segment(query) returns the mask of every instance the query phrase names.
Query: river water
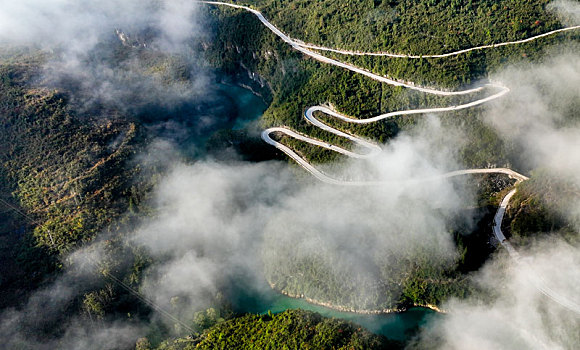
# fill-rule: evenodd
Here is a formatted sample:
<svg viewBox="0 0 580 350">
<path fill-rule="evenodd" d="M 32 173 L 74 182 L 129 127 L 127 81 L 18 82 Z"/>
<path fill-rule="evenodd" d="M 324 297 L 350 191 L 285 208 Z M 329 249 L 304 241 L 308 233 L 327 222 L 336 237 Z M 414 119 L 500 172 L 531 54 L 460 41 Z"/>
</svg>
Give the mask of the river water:
<svg viewBox="0 0 580 350">
<path fill-rule="evenodd" d="M 197 160 L 206 156 L 206 143 L 217 132 L 224 130 L 236 130 L 243 129 L 249 123 L 258 119 L 267 107 L 263 100 L 248 90 L 232 84 L 215 82 L 206 86 L 206 91 L 204 95 L 177 103 L 170 108 L 163 106 L 148 106 L 139 116 L 140 120 L 148 129 L 152 135 L 160 139 L 169 141 L 176 146 L 185 158 L 191 160 Z"/>
<path fill-rule="evenodd" d="M 265 314 L 269 311 L 275 313 L 290 309 L 302 309 L 316 312 L 326 317 L 332 317 L 347 320 L 360 325 L 375 333 L 383 335 L 391 339 L 402 341 L 408 340 L 410 336 L 416 333 L 417 329 L 432 319 L 443 316 L 427 308 L 412 308 L 405 312 L 388 314 L 372 315 L 342 312 L 309 303 L 302 299 L 291 298 L 272 291 L 265 282 L 258 288 L 241 283 L 229 297 L 234 307 L 237 312 Z M 259 118 L 267 107 L 261 99 L 248 90 L 233 85 L 220 85 L 219 89 L 227 96 L 229 101 L 234 104 L 237 117 L 227 125 L 232 129 L 241 129 L 249 123 Z"/>
<path fill-rule="evenodd" d="M 243 129 L 247 124 L 258 119 L 263 113 L 267 106 L 262 99 L 246 89 L 233 85 L 220 84 L 220 89 L 230 97 L 232 102 L 237 106 L 238 113 L 236 118 L 233 122 L 232 130 L 236 130 Z"/>
<path fill-rule="evenodd" d="M 291 298 L 278 293 L 271 289 L 263 287 L 258 291 L 252 288 L 246 288 L 243 290 L 238 290 L 236 294 L 232 299 L 235 311 L 239 312 L 248 313 L 264 314 L 269 311 L 276 313 L 289 309 L 301 309 L 316 312 L 326 317 L 332 317 L 349 321 L 364 327 L 372 332 L 383 335 L 390 339 L 401 341 L 405 341 L 415 334 L 418 329 L 422 326 L 436 318 L 445 316 L 426 308 L 412 308 L 404 312 L 399 313 L 381 314 L 361 314 L 337 311 L 329 308 L 309 303 L 302 299 Z"/>
</svg>

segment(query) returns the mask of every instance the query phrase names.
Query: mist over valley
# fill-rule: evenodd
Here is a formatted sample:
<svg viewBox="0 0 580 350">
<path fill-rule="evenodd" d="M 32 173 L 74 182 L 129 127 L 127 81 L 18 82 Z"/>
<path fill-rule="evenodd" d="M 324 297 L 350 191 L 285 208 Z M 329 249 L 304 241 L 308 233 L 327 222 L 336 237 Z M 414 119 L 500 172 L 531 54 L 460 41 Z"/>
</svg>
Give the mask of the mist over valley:
<svg viewBox="0 0 580 350">
<path fill-rule="evenodd" d="M 371 1 L 348 5 L 332 0 L 313 3 L 297 1 L 215 2 L 172 0 L 75 2 L 26 0 L 0 3 L 0 338 L 9 349 L 231 349 L 235 348 L 474 349 L 574 349 L 580 341 L 579 239 L 580 225 L 580 123 L 580 30 L 579 3 L 573 0 L 514 2 L 503 0 L 460 4 L 454 1 Z"/>
</svg>

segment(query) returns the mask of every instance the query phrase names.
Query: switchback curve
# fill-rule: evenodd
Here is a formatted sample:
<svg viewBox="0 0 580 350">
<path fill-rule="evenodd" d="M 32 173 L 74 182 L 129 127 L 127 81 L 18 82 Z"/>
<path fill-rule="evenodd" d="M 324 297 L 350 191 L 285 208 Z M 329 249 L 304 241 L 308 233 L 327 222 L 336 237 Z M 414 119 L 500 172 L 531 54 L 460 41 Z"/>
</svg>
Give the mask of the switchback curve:
<svg viewBox="0 0 580 350">
<path fill-rule="evenodd" d="M 382 182 L 359 182 L 337 180 L 328 176 L 317 169 L 288 147 L 272 139 L 269 134 L 276 132 L 280 132 L 295 138 L 351 157 L 362 158 L 374 155 L 380 147 L 364 139 L 345 133 L 319 121 L 313 115 L 313 111 L 319 111 L 344 121 L 352 123 L 363 124 L 370 123 L 400 115 L 406 115 L 443 112 L 471 108 L 494 100 L 507 94 L 510 89 L 500 84 L 488 84 L 478 87 L 457 91 L 448 91 L 427 87 L 420 87 L 411 82 L 401 81 L 378 75 L 356 66 L 329 58 L 311 50 L 326 51 L 345 54 L 368 55 L 407 58 L 411 59 L 424 58 L 442 58 L 483 49 L 524 43 L 543 37 L 570 30 L 580 29 L 580 25 L 556 30 L 522 40 L 481 46 L 438 55 L 414 55 L 379 53 L 358 53 L 312 45 L 292 39 L 273 25 L 258 11 L 246 6 L 214 1 L 196 1 L 206 4 L 231 7 L 246 10 L 256 15 L 261 22 L 275 34 L 296 50 L 321 62 L 343 68 L 393 86 L 399 86 L 433 95 L 446 96 L 465 95 L 481 91 L 487 88 L 497 88 L 499 92 L 484 98 L 460 105 L 447 107 L 398 111 L 385 114 L 366 119 L 356 119 L 343 115 L 323 106 L 310 107 L 305 113 L 305 117 L 310 123 L 334 134 L 344 137 L 372 151 L 367 155 L 361 155 L 300 134 L 287 128 L 277 127 L 264 130 L 261 135 L 264 141 L 282 151 L 297 162 L 301 166 L 322 182 L 334 185 L 359 186 L 380 185 Z M 522 260 L 517 252 L 505 238 L 501 229 L 501 223 L 510 200 L 517 191 L 514 187 L 503 199 L 494 218 L 493 227 L 494 235 L 511 256 L 518 264 L 522 264 Z M 565 308 L 580 314 L 580 306 L 550 289 L 538 275 L 532 274 L 530 281 L 539 291 Z M 490 173 L 505 174 L 517 180 L 517 184 L 529 178 L 508 168 L 496 168 L 494 169 L 469 169 L 450 172 L 427 180 L 465 175 Z"/>
</svg>

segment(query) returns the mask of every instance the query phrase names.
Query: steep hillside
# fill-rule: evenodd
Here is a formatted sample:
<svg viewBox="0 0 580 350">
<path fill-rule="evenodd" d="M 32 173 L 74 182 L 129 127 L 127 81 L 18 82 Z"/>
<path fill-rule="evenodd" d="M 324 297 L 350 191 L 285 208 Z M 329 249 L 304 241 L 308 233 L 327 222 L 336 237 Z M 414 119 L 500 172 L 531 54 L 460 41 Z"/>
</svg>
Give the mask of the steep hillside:
<svg viewBox="0 0 580 350">
<path fill-rule="evenodd" d="M 12 213 L 5 222 L 12 220 L 11 226 L 34 229 L 32 234 L 19 235 L 20 239 L 11 250 L 11 262 L 16 263 L 15 253 L 29 278 L 13 280 L 8 276 L 4 282 L 11 282 L 23 287 L 61 266 L 57 259 L 47 264 L 44 259 L 58 256 L 94 239 L 97 233 L 117 221 L 130 205 L 131 197 L 137 195 L 132 179 L 139 169 L 128 162 L 143 144 L 143 138 L 136 124 L 112 111 L 107 116 L 76 115 L 69 107 L 66 94 L 44 87 L 31 84 L 35 77 L 35 67 L 21 64 L 5 64 L 0 67 L 0 113 L 2 117 L 0 136 L 3 144 L 0 154 L 3 183 L 2 198 Z M 4 230 L 5 237 L 14 237 L 14 231 Z"/>
<path fill-rule="evenodd" d="M 249 315 L 225 322 L 209 329 L 199 339 L 180 339 L 167 341 L 156 349 L 161 350 L 212 349 L 252 348 L 259 349 L 396 349 L 402 348 L 401 344 L 373 334 L 355 325 L 340 320 L 324 318 L 317 314 L 300 310 L 289 310 L 279 314 L 271 315 Z M 147 349 L 147 340 L 143 339 L 138 342 L 137 349 Z"/>
<path fill-rule="evenodd" d="M 349 50 L 414 54 L 444 53 L 476 46 L 523 39 L 562 27 L 557 14 L 545 1 L 506 2 L 398 1 L 367 1 L 345 4 L 330 0 L 318 2 L 296 1 L 266 1 L 242 3 L 262 11 L 266 18 L 291 37 L 308 43 Z M 319 62 L 292 50 L 259 21 L 253 14 L 243 10 L 211 5 L 209 11 L 216 15 L 216 39 L 205 46 L 209 61 L 235 72 L 247 72 L 260 81 L 265 80 L 272 92 L 272 103 L 262 119 L 262 126 L 284 126 L 323 141 L 349 149 L 353 147 L 351 142 L 307 123 L 303 116 L 305 109 L 316 104 L 329 105 L 341 113 L 360 119 L 398 110 L 456 105 L 485 96 L 455 97 L 439 97 L 384 84 L 341 68 Z M 488 250 L 491 215 L 504 188 L 511 185 L 507 179 L 494 180 L 474 185 L 491 191 L 479 191 L 478 208 L 473 215 L 482 220 L 474 227 L 455 227 L 450 223 L 449 231 L 456 232 L 456 243 L 463 253 L 456 262 L 441 266 L 431 261 L 424 264 L 411 253 L 406 271 L 391 271 L 389 265 L 380 262 L 380 256 L 349 257 L 367 261 L 375 277 L 362 277 L 355 282 L 342 260 L 348 260 L 344 255 L 337 255 L 330 261 L 315 255 L 306 257 L 293 251 L 280 235 L 265 236 L 273 254 L 266 254 L 266 273 L 271 285 L 285 293 L 347 310 L 384 310 L 416 304 L 439 304 L 451 295 L 464 296 L 472 291 L 464 273 L 470 269 L 460 265 L 468 261 L 483 261 L 494 249 Z M 571 31 L 517 45 L 498 47 L 445 58 L 418 59 L 346 55 L 319 50 L 322 54 L 366 68 L 376 73 L 431 87 L 458 88 L 488 77 L 502 67 L 542 61 L 552 55 L 572 52 L 580 44 L 578 31 Z M 460 168 L 513 167 L 522 171 L 529 171 L 521 146 L 506 140 L 485 120 L 485 107 L 475 107 L 467 110 L 438 113 L 445 133 L 453 134 L 458 131 L 464 136 L 456 151 Z M 413 133 L 417 126 L 423 126 L 424 115 L 397 117 L 366 125 L 354 125 L 319 115 L 321 120 L 338 129 L 383 143 L 392 139 L 401 132 Z M 296 151 L 305 159 L 315 164 L 340 161 L 345 158 L 336 153 L 282 135 L 276 140 Z M 470 233 L 476 238 L 468 250 L 464 246 Z M 324 232 L 304 232 L 305 237 L 324 236 Z M 398 273 L 403 277 L 383 280 L 375 276 L 394 276 Z M 363 295 L 362 290 L 371 291 Z"/>
<path fill-rule="evenodd" d="M 87 260 L 92 272 L 90 282 L 82 281 L 55 319 L 32 321 L 18 329 L 42 343 L 67 334 L 68 320 L 83 320 L 91 331 L 107 323 L 126 322 L 148 337 L 137 342 L 137 349 L 299 348 L 358 349 L 399 348 L 403 345 L 372 334 L 352 324 L 293 309 L 276 315 L 235 315 L 220 289 L 232 281 L 211 284 L 207 305 L 199 306 L 194 299 L 178 298 L 183 290 L 159 298 L 183 319 L 160 320 L 163 308 L 143 297 L 141 289 L 149 267 L 164 264 L 170 256 L 160 256 L 157 262 L 137 243 L 126 238 L 139 223 L 156 217 L 150 195 L 171 163 L 208 154 L 213 161 L 288 159 L 258 137 L 261 129 L 279 125 L 348 150 L 356 149 L 355 143 L 307 123 L 303 112 L 312 105 L 325 105 L 358 119 L 400 110 L 458 105 L 487 96 L 481 90 L 469 96 L 434 96 L 384 83 L 304 56 L 271 32 L 253 13 L 222 6 L 199 4 L 205 30 L 211 34 L 187 39 L 185 52 L 164 51 L 154 42 L 155 31 L 129 34 L 118 29 L 79 60 L 90 69 L 68 72 L 73 64 L 53 65 L 64 51 L 7 48 L 0 51 L 0 310 L 25 307 L 28 295 L 62 276 L 67 255 L 83 247 L 103 261 Z M 468 276 L 482 267 L 497 250 L 490 242 L 491 222 L 502 197 L 515 182 L 506 176 L 486 175 L 451 184 L 456 193 L 473 193 L 473 207 L 447 211 L 426 205 L 423 213 L 443 218 L 443 230 L 454 251 L 451 257 L 432 259 L 438 253 L 415 247 L 392 254 L 396 248 L 381 246 L 371 238 L 384 234 L 385 227 L 346 227 L 349 240 L 337 241 L 333 230 L 323 226 L 304 228 L 296 217 L 272 217 L 264 230 L 263 251 L 256 255 L 265 279 L 278 292 L 346 311 L 375 312 L 401 311 L 415 305 L 435 308 L 453 297 L 460 299 L 481 292 Z M 301 42 L 346 50 L 427 55 L 526 38 L 564 27 L 568 22 L 545 0 L 428 0 L 366 0 L 362 1 L 246 0 L 229 2 L 258 9 L 281 30 Z M 580 31 L 571 31 L 512 46 L 504 46 L 444 58 L 364 56 L 312 49 L 317 52 L 386 77 L 447 91 L 481 84 L 507 66 L 518 67 L 546 61 L 549 56 L 580 52 Z M 579 237 L 566 211 L 579 192 L 575 184 L 535 171 L 530 181 L 519 184 L 503 225 L 510 237 L 523 247 L 550 233 L 576 245 Z M 511 167 L 526 174 L 535 169 L 519 143 L 507 138 L 486 119 L 484 107 L 438 113 L 439 146 L 446 147 L 447 135 L 462 135 L 452 154 L 455 168 Z M 386 145 L 399 135 L 414 136 L 430 128 L 424 114 L 394 117 L 369 124 L 354 125 L 317 113 L 317 117 L 334 128 Z M 228 95 L 210 87 L 223 82 L 238 84 L 261 96 L 268 107 L 258 124 L 244 130 L 231 130 L 237 111 Z M 293 149 L 306 160 L 331 171 L 342 166 L 345 156 L 286 136 L 274 135 L 274 139 Z M 312 254 L 298 251 L 290 237 L 304 241 L 314 237 L 322 242 Z M 296 167 L 298 183 L 315 181 Z M 153 140 L 161 141 L 162 151 L 150 156 Z M 567 110 L 566 117 L 577 118 L 578 102 Z M 389 226 L 390 233 L 413 234 L 400 228 Z M 189 333 L 188 337 L 163 341 L 166 337 Z M 246 204 L 242 199 L 234 211 L 245 211 Z M 366 267 L 362 272 L 353 268 L 355 260 Z M 194 260 L 206 258 L 203 245 Z M 388 260 L 390 255 L 401 257 L 396 265 Z M 363 248 L 353 252 L 344 248 L 356 245 Z M 158 228 L 160 237 L 170 228 Z"/>
<path fill-rule="evenodd" d="M 512 2 L 501 4 L 494 2 L 475 2 L 451 4 L 447 1 L 426 2 L 408 1 L 382 2 L 364 1 L 345 7 L 334 1 L 319 2 L 276 2 L 264 1 L 248 4 L 264 12 L 265 16 L 291 37 L 318 45 L 374 52 L 385 50 L 390 52 L 410 54 L 444 53 L 463 48 L 524 38 L 562 26 L 554 12 L 547 9 L 547 1 Z M 217 16 L 213 26 L 216 34 L 212 41 L 204 44 L 209 61 L 234 73 L 247 74 L 266 83 L 272 91 L 273 100 L 262 121 L 264 127 L 285 125 L 297 131 L 334 144 L 349 146 L 343 139 L 308 124 L 302 116 L 304 110 L 312 105 L 326 104 L 347 115 L 361 119 L 391 111 L 458 104 L 473 100 L 475 96 L 459 98 L 436 97 L 402 88 L 390 86 L 342 69 L 305 58 L 280 40 L 251 13 L 222 6 L 207 5 L 210 12 Z M 522 44 L 477 51 L 442 59 L 416 59 L 342 55 L 330 52 L 321 53 L 368 69 L 378 74 L 433 87 L 458 87 L 484 80 L 500 67 L 543 61 L 554 54 L 574 52 L 579 46 L 579 31 L 571 31 Z M 518 163 L 520 150 L 506 143 L 483 120 L 481 108 L 439 114 L 444 124 L 450 128 L 459 127 L 469 141 L 458 150 L 465 167 L 482 167 L 492 164 L 499 166 Z M 383 142 L 421 122 L 423 117 L 419 115 L 392 118 L 367 125 L 353 125 L 328 118 L 329 125 L 355 134 Z M 343 47 L 335 41 L 312 38 L 318 31 L 306 29 L 327 25 L 334 38 L 350 35 L 363 38 L 370 25 L 365 20 L 377 15 L 376 25 L 397 28 L 397 36 L 385 28 L 375 34 L 389 46 L 376 45 L 369 39 L 358 39 L 363 47 Z M 301 151 L 305 158 L 320 162 L 336 159 L 336 155 L 290 139 L 284 142 Z M 426 40 L 423 36 L 432 30 L 438 33 L 435 37 L 444 40 L 438 45 L 432 44 L 438 40 Z M 380 19 L 389 12 L 396 13 L 397 21 L 384 23 Z M 453 27 L 441 19 L 446 16 L 452 17 Z M 491 26 L 497 22 L 502 26 Z"/>
</svg>

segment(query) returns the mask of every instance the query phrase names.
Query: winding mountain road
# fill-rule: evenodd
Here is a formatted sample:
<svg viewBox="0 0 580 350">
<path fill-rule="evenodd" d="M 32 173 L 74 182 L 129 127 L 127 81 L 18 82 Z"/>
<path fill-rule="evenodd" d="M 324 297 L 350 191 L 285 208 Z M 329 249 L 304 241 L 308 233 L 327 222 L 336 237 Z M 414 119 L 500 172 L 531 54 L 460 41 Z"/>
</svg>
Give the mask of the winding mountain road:
<svg viewBox="0 0 580 350">
<path fill-rule="evenodd" d="M 412 55 L 381 52 L 364 52 L 331 48 L 310 44 L 300 43 L 300 46 L 308 49 L 331 52 L 345 55 L 358 56 L 379 56 L 395 58 L 409 58 L 413 59 L 428 58 L 444 58 L 464 54 L 469 52 L 512 45 L 516 45 L 533 41 L 543 37 L 551 36 L 556 34 L 573 30 L 580 29 L 580 25 L 576 26 L 567 27 L 551 31 L 525 39 L 494 44 L 484 45 L 466 49 L 451 52 L 442 54 L 420 55 Z"/>
<path fill-rule="evenodd" d="M 331 133 L 348 139 L 369 152 L 363 154 L 350 151 L 323 141 L 317 140 L 284 127 L 275 127 L 264 130 L 261 135 L 264 141 L 282 151 L 319 180 L 332 185 L 353 186 L 378 186 L 385 182 L 349 181 L 335 179 L 320 171 L 290 148 L 271 138 L 272 133 L 281 133 L 307 143 L 328 149 L 353 158 L 370 158 L 381 152 L 381 147 L 369 141 L 336 129 L 315 118 L 314 112 L 320 112 L 346 122 L 357 124 L 368 124 L 396 116 L 453 111 L 470 108 L 495 100 L 507 94 L 510 90 L 501 84 L 493 83 L 458 91 L 448 91 L 434 88 L 417 86 L 411 82 L 401 81 L 378 75 L 359 67 L 324 56 L 311 50 L 325 51 L 348 55 L 356 55 L 381 56 L 414 59 L 427 58 L 443 58 L 478 50 L 525 43 L 544 37 L 567 31 L 580 29 L 580 26 L 563 28 L 521 40 L 480 46 L 443 54 L 431 55 L 415 55 L 384 53 L 368 53 L 343 50 L 308 44 L 291 38 L 274 26 L 258 11 L 246 6 L 214 1 L 196 1 L 205 4 L 231 7 L 251 12 L 271 31 L 296 50 L 321 62 L 337 66 L 393 86 L 399 86 L 425 93 L 441 96 L 467 95 L 487 89 L 496 91 L 491 95 L 464 104 L 445 107 L 396 111 L 365 119 L 358 119 L 343 115 L 325 106 L 314 106 L 307 109 L 304 116 L 309 123 Z M 507 240 L 500 228 L 510 200 L 517 191 L 514 187 L 503 199 L 495 215 L 493 223 L 493 233 L 496 238 L 518 265 L 528 270 L 532 269 L 526 259 L 522 259 L 519 254 Z M 413 181 L 426 181 L 473 174 L 504 174 L 516 180 L 517 184 L 529 178 L 508 168 L 491 168 L 489 169 L 469 169 L 450 172 L 436 176 Z M 580 314 L 580 306 L 575 302 L 550 289 L 540 276 L 533 272 L 529 274 L 529 281 L 543 294 L 563 307 Z"/>
</svg>

